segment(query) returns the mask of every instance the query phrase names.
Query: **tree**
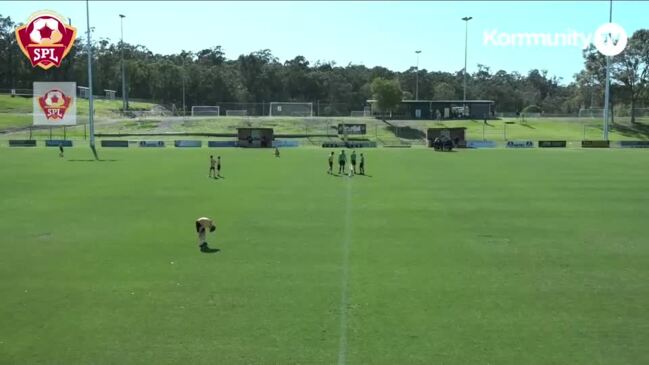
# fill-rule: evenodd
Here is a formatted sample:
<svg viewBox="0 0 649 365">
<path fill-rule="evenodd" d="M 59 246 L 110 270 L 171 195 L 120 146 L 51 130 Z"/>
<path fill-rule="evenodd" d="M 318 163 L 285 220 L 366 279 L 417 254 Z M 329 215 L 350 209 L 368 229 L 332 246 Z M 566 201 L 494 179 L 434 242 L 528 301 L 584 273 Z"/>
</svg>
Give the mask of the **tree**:
<svg viewBox="0 0 649 365">
<path fill-rule="evenodd" d="M 649 81 L 649 30 L 637 30 L 630 39 L 626 49 L 621 53 L 613 58 L 611 75 L 623 85 L 630 103 L 631 117 L 631 123 L 635 123 L 635 108 L 640 96 L 646 92 Z"/>
<path fill-rule="evenodd" d="M 402 101 L 402 92 L 398 80 L 394 79 L 390 80 L 378 77 L 372 81 L 372 90 L 373 96 L 377 101 L 378 106 L 382 112 L 388 111 L 391 115 L 393 109 Z"/>
<path fill-rule="evenodd" d="M 433 96 L 435 100 L 451 100 L 456 98 L 456 92 L 453 86 L 446 82 L 440 82 L 435 84 L 433 88 Z"/>
</svg>

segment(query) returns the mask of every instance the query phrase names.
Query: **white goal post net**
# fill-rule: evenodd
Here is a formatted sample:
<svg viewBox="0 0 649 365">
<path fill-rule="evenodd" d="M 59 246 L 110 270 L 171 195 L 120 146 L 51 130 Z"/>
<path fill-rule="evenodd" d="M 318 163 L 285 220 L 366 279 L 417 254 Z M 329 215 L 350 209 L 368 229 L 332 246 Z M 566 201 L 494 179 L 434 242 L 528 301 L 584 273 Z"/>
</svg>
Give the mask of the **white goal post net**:
<svg viewBox="0 0 649 365">
<path fill-rule="evenodd" d="M 192 106 L 191 112 L 191 116 L 219 116 L 220 114 L 220 107 L 218 106 Z"/>
<path fill-rule="evenodd" d="M 579 115 L 578 113 L 579 118 L 587 118 L 585 117 L 592 118 L 603 118 L 604 113 L 604 109 L 600 108 L 584 108 L 579 110 Z"/>
<path fill-rule="evenodd" d="M 279 116 L 302 117 L 313 117 L 313 107 L 312 103 L 290 102 L 270 102 L 270 116 Z"/>
<path fill-rule="evenodd" d="M 248 114 L 248 110 L 242 109 L 244 110 L 226 110 L 226 116 L 247 116 Z"/>
<path fill-rule="evenodd" d="M 366 110 L 352 111 L 351 112 L 351 117 L 371 117 L 371 111 L 368 109 L 364 109 Z"/>
</svg>

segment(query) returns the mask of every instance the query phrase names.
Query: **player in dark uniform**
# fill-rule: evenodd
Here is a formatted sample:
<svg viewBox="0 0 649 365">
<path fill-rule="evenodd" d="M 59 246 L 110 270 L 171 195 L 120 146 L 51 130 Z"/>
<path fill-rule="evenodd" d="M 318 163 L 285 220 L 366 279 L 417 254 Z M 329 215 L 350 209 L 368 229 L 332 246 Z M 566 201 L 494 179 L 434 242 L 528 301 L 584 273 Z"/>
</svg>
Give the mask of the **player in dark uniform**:
<svg viewBox="0 0 649 365">
<path fill-rule="evenodd" d="M 366 174 L 365 173 L 365 161 L 363 153 L 360 154 L 360 158 L 359 173 L 362 175 Z"/>
<path fill-rule="evenodd" d="M 213 155 L 210 155 L 210 166 L 209 173 L 208 177 L 212 177 L 217 178 L 215 170 L 215 166 L 216 162 L 213 157 Z"/>
<path fill-rule="evenodd" d="M 333 172 L 333 168 L 334 156 L 334 152 L 332 151 L 328 159 L 329 168 L 328 173 L 328 174 L 332 174 Z"/>
<path fill-rule="evenodd" d="M 352 151 L 352 153 L 350 157 L 351 159 L 351 173 L 354 174 L 356 173 L 356 164 L 357 160 L 356 159 L 356 155 L 355 151 Z"/>
<path fill-rule="evenodd" d="M 59 145 L 59 157 L 63 158 L 64 156 L 64 152 L 63 145 L 61 142 Z"/>
<path fill-rule="evenodd" d="M 344 150 L 342 150 L 340 155 L 339 156 L 339 174 L 344 174 L 345 172 L 346 155 Z"/>
<path fill-rule="evenodd" d="M 220 173 L 221 169 L 221 158 L 219 155 L 217 158 L 217 176 L 220 177 L 221 177 Z"/>
</svg>

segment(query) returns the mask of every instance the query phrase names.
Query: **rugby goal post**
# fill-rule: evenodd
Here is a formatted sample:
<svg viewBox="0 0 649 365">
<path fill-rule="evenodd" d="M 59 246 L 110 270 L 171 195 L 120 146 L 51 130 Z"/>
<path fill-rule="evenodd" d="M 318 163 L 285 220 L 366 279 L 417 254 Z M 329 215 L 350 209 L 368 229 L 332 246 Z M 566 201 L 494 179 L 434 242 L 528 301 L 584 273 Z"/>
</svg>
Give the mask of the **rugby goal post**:
<svg viewBox="0 0 649 365">
<path fill-rule="evenodd" d="M 248 116 L 248 110 L 244 109 L 242 110 L 226 110 L 226 116 Z"/>
<path fill-rule="evenodd" d="M 313 107 L 312 103 L 294 102 L 271 102 L 269 116 L 279 116 L 302 117 L 313 117 Z"/>
<path fill-rule="evenodd" d="M 220 107 L 218 106 L 192 106 L 191 111 L 191 116 L 219 116 L 220 114 Z"/>
</svg>

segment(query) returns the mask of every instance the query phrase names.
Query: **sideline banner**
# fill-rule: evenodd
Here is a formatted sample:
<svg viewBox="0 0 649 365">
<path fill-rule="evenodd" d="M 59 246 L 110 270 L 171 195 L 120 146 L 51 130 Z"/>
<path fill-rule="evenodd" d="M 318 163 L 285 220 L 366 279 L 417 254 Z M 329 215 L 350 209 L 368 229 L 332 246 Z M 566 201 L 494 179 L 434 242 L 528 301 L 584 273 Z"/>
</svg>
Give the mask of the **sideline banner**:
<svg viewBox="0 0 649 365">
<path fill-rule="evenodd" d="M 147 141 L 139 141 L 139 146 L 142 147 L 165 147 L 165 142 L 163 141 L 151 141 L 145 140 Z"/>
<path fill-rule="evenodd" d="M 649 148 L 649 141 L 620 141 L 618 145 L 622 148 Z"/>
<path fill-rule="evenodd" d="M 466 143 L 466 147 L 469 148 L 495 148 L 496 146 L 496 142 L 494 141 L 467 141 Z"/>
<path fill-rule="evenodd" d="M 556 140 L 552 141 L 538 141 L 538 147 L 541 148 L 565 148 L 567 145 L 567 141 L 561 141 Z"/>
<path fill-rule="evenodd" d="M 584 148 L 609 148 L 610 146 L 610 141 L 598 140 L 585 140 L 581 142 L 581 147 Z"/>
<path fill-rule="evenodd" d="M 508 141 L 506 145 L 507 148 L 534 148 L 534 144 L 533 141 L 528 140 L 526 141 Z"/>
<path fill-rule="evenodd" d="M 198 140 L 175 140 L 174 143 L 175 147 L 202 147 L 202 141 Z"/>
</svg>

